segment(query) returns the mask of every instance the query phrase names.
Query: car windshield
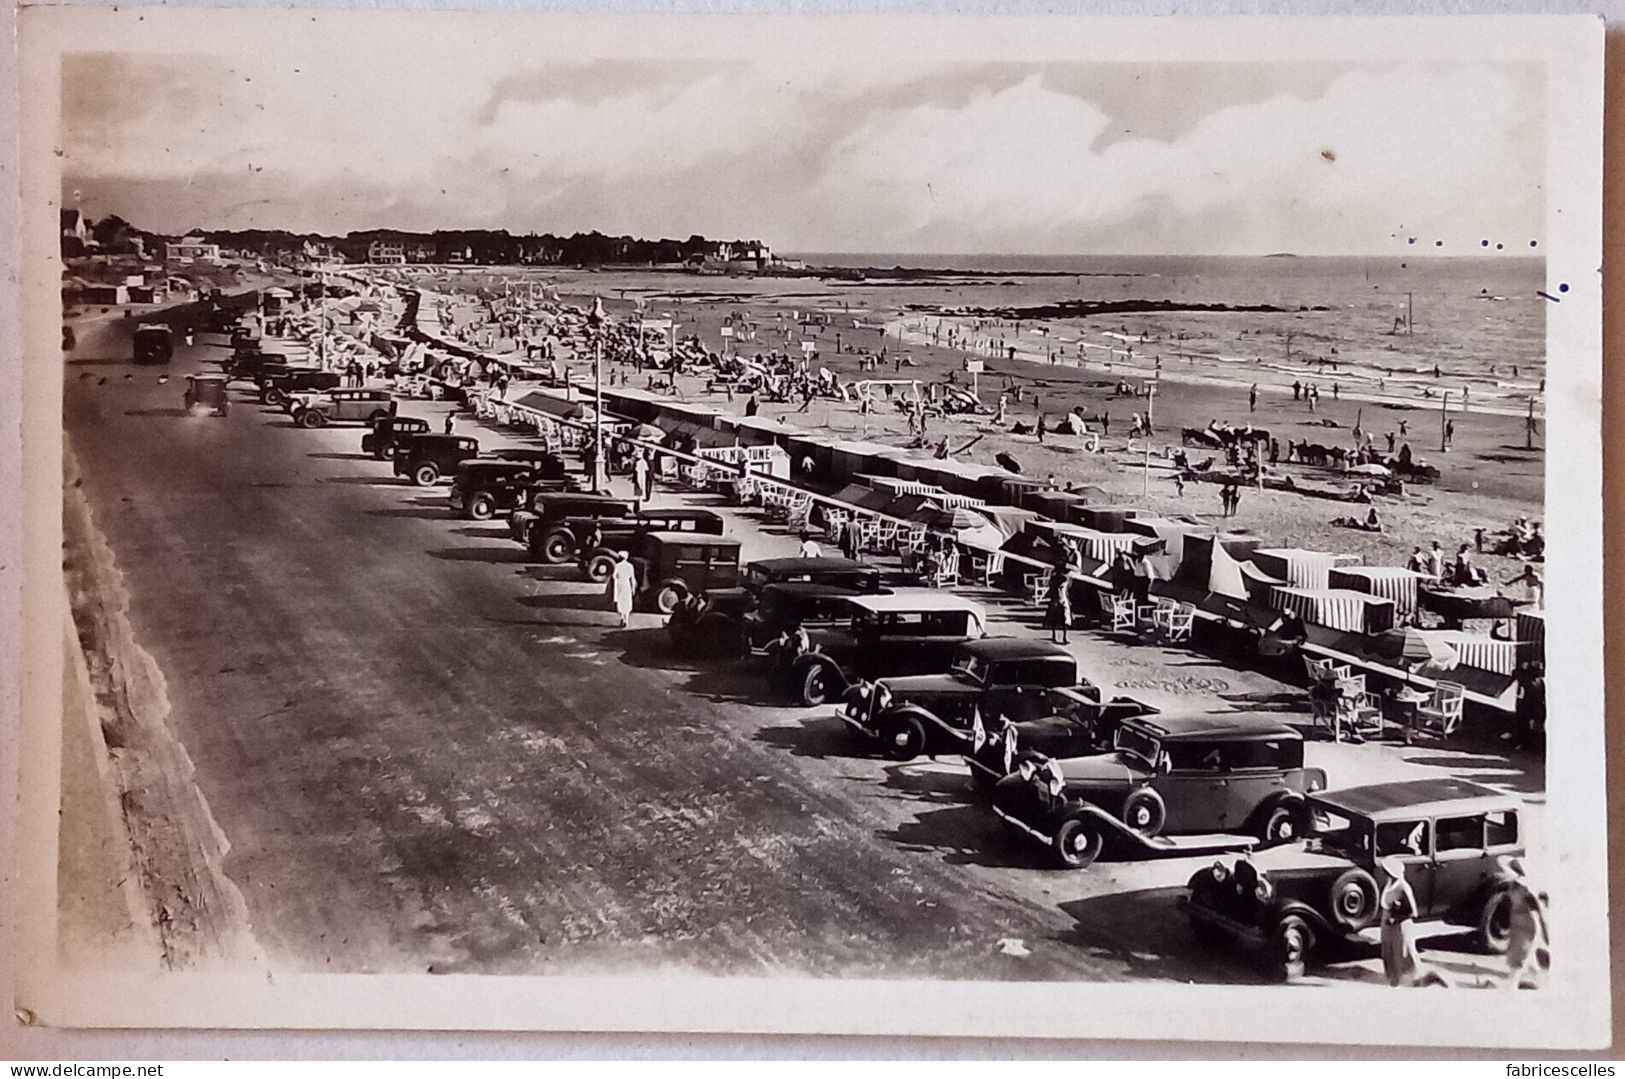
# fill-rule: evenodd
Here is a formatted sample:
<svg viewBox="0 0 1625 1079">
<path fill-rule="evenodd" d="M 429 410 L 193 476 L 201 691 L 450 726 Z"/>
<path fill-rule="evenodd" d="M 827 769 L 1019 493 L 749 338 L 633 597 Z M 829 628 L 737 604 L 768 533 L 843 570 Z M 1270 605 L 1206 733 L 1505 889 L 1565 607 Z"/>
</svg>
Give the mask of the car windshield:
<svg viewBox="0 0 1625 1079">
<path fill-rule="evenodd" d="M 985 659 L 973 653 L 960 653 L 953 662 L 951 672 L 954 676 L 977 685 L 985 685 L 989 667 Z"/>
<path fill-rule="evenodd" d="M 1161 741 L 1144 730 L 1126 725 L 1119 728 L 1116 735 L 1115 746 L 1118 751 L 1139 758 L 1147 768 L 1155 768 L 1161 753 Z"/>
</svg>

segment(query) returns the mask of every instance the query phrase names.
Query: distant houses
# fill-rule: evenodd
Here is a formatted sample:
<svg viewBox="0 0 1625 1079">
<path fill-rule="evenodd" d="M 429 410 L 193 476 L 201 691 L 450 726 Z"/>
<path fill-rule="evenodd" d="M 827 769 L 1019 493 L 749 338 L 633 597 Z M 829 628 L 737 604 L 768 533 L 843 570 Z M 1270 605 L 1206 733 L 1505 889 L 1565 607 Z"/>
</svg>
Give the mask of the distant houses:
<svg viewBox="0 0 1625 1079">
<path fill-rule="evenodd" d="M 165 242 L 163 256 L 165 261 L 186 264 L 197 262 L 219 262 L 221 258 L 221 248 L 219 244 L 209 242 L 201 236 L 193 234 L 176 241 Z"/>
<path fill-rule="evenodd" d="M 407 258 L 404 245 L 400 242 L 382 239 L 371 241 L 367 248 L 367 262 L 372 264 L 393 265 L 401 265 L 407 263 Z"/>
</svg>

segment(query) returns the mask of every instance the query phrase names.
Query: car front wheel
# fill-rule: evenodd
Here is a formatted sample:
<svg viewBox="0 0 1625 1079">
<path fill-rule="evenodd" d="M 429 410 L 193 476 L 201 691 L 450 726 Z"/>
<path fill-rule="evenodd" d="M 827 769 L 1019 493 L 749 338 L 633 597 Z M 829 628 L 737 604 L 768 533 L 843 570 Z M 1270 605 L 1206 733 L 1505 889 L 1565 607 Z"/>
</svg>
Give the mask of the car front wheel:
<svg viewBox="0 0 1625 1079">
<path fill-rule="evenodd" d="M 470 517 L 475 520 L 482 521 L 489 520 L 494 515 L 495 509 L 494 499 L 488 493 L 480 493 L 473 496 L 467 504 L 467 510 Z"/>
<path fill-rule="evenodd" d="M 595 555 L 588 559 L 585 565 L 585 571 L 588 578 L 593 581 L 599 583 L 606 582 L 612 573 L 615 561 L 613 556 L 601 553 Z"/>
<path fill-rule="evenodd" d="M 814 706 L 826 703 L 829 699 L 831 689 L 828 674 L 820 664 L 814 663 L 808 667 L 802 676 L 799 695 L 803 705 Z"/>
<path fill-rule="evenodd" d="M 553 532 L 543 537 L 541 548 L 542 559 L 546 564 L 555 565 L 562 564 L 568 561 L 574 550 L 574 545 L 567 533 Z"/>
<path fill-rule="evenodd" d="M 320 427 L 325 423 L 325 415 L 313 409 L 307 409 L 299 415 L 298 422 L 303 428 L 312 429 Z"/>
<path fill-rule="evenodd" d="M 1062 865 L 1068 868 L 1077 869 L 1087 868 L 1097 859 L 1103 848 L 1104 838 L 1101 832 L 1089 822 L 1079 817 L 1065 819 L 1057 829 L 1052 841 L 1055 854 Z"/>
<path fill-rule="evenodd" d="M 655 598 L 655 604 L 658 611 L 663 614 L 671 614 L 684 597 L 684 592 L 678 587 L 674 585 L 664 585 L 658 591 Z"/>
<path fill-rule="evenodd" d="M 429 486 L 434 484 L 439 477 L 438 469 L 432 464 L 425 464 L 419 466 L 413 473 L 413 482 L 419 486 Z"/>
<path fill-rule="evenodd" d="M 887 717 L 880 725 L 881 739 L 888 757 L 898 761 L 912 760 L 924 751 L 926 738 L 923 726 L 917 717 L 908 715 Z"/>
<path fill-rule="evenodd" d="M 1156 791 L 1146 787 L 1141 787 L 1130 794 L 1124 803 L 1122 820 L 1130 828 L 1144 836 L 1155 836 L 1160 834 L 1166 822 L 1166 805 Z"/>
</svg>

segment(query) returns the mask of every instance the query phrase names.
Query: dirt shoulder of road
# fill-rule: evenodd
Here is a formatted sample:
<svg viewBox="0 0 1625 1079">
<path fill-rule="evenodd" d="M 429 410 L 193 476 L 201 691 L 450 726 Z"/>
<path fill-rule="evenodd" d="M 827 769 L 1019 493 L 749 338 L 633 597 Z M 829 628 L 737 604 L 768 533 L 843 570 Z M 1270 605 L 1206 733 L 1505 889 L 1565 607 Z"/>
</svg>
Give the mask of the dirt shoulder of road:
<svg viewBox="0 0 1625 1079">
<path fill-rule="evenodd" d="M 66 466 L 64 509 L 64 569 L 77 643 L 69 641 L 70 657 L 65 679 L 63 821 L 59 841 L 59 903 L 65 911 L 58 935 L 64 958 L 81 957 L 105 967 L 112 962 L 155 963 L 171 969 L 264 964 L 242 896 L 221 868 L 229 846 L 194 782 L 192 761 L 167 726 L 169 703 L 161 670 L 135 639 L 127 614 L 128 596 L 123 577 L 76 484 L 77 468 L 70 455 Z M 108 932 L 117 946 L 104 952 Z M 117 818 L 107 820 L 109 802 Z"/>
</svg>

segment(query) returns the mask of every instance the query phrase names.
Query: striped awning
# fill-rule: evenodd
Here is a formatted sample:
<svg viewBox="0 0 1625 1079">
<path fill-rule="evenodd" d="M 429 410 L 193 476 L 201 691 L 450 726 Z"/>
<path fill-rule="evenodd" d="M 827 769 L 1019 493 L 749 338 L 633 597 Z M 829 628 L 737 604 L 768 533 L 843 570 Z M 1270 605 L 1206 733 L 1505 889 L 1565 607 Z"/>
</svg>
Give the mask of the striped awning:
<svg viewBox="0 0 1625 1079">
<path fill-rule="evenodd" d="M 1295 588 L 1324 590 L 1330 587 L 1329 572 L 1340 561 L 1341 556 L 1330 553 L 1291 548 L 1259 548 L 1252 552 L 1251 559 L 1267 575 L 1284 580 Z"/>
<path fill-rule="evenodd" d="M 1148 537 L 1129 533 L 1108 533 L 1084 529 L 1068 530 L 1067 536 L 1080 544 L 1086 556 L 1104 562 L 1110 562 L 1120 551 L 1133 549 L 1137 542 L 1144 542 Z"/>
<path fill-rule="evenodd" d="M 1457 652 L 1459 664 L 1498 674 L 1511 675 L 1516 670 L 1517 641 L 1496 639 L 1484 634 L 1475 634 L 1462 631 L 1433 630 Z"/>
<path fill-rule="evenodd" d="M 1270 592 L 1271 607 L 1294 613 L 1306 623 L 1352 633 L 1372 634 L 1393 626 L 1394 606 L 1391 601 L 1360 592 L 1340 589 L 1312 589 L 1277 585 Z"/>
<path fill-rule="evenodd" d="M 1328 587 L 1362 592 L 1392 601 L 1398 614 L 1407 615 L 1416 611 L 1418 606 L 1418 581 L 1423 575 L 1411 570 L 1399 567 L 1359 566 L 1332 567 L 1328 575 Z"/>
</svg>

